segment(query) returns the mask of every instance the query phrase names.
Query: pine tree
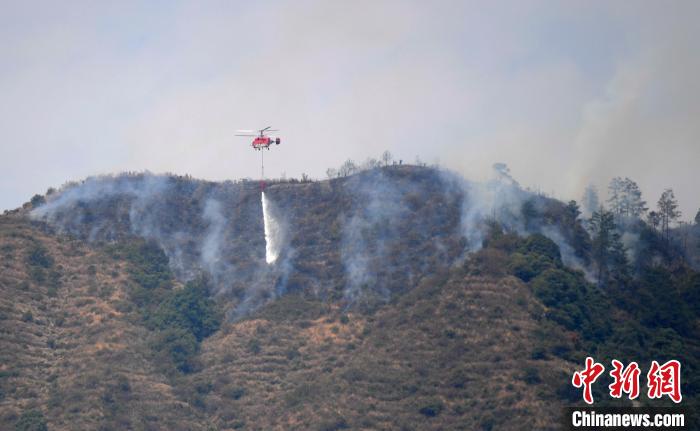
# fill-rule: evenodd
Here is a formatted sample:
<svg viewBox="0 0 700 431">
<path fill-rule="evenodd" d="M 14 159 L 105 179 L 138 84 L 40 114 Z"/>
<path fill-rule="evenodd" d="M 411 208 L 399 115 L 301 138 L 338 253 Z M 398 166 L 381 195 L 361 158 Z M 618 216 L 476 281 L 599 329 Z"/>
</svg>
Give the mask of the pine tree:
<svg viewBox="0 0 700 431">
<path fill-rule="evenodd" d="M 647 224 L 653 228 L 654 230 L 658 230 L 658 229 L 660 222 L 660 215 L 658 212 L 654 211 L 650 211 L 647 216 Z"/>
<path fill-rule="evenodd" d="M 568 203 L 566 208 L 568 217 L 568 224 L 572 225 L 575 224 L 576 220 L 577 220 L 581 213 L 578 203 L 574 200 L 570 200 Z"/>
<path fill-rule="evenodd" d="M 625 249 L 620 239 L 614 219 L 614 213 L 605 210 L 601 207 L 598 211 L 594 212 L 590 221 L 590 225 L 592 232 L 592 257 L 597 270 L 597 277 L 599 286 L 606 284 L 612 278 L 619 280 L 623 280 L 627 278 L 628 266 Z"/>
<path fill-rule="evenodd" d="M 623 208 L 623 193 L 624 185 L 622 177 L 614 177 L 610 182 L 608 188 L 609 196 L 607 200 L 610 210 L 614 215 L 618 216 L 622 214 Z"/>
<path fill-rule="evenodd" d="M 670 241 L 670 225 L 680 217 L 681 213 L 678 209 L 678 203 L 672 189 L 666 189 L 662 194 L 657 204 L 660 218 L 661 229 L 664 234 L 667 241 Z"/>
<path fill-rule="evenodd" d="M 582 204 L 585 214 L 589 215 L 596 211 L 600 206 L 598 192 L 596 187 L 592 185 L 588 185 L 585 189 L 582 200 Z"/>
<path fill-rule="evenodd" d="M 610 209 L 619 220 L 624 217 L 637 219 L 641 217 L 643 213 L 647 211 L 646 203 L 642 198 L 642 194 L 636 182 L 628 178 L 614 177 L 609 184 L 609 196 L 608 201 Z"/>
<path fill-rule="evenodd" d="M 642 198 L 642 194 L 636 182 L 626 177 L 623 181 L 623 207 L 625 211 L 625 215 L 637 219 L 641 217 L 641 215 L 647 211 L 646 203 Z"/>
</svg>

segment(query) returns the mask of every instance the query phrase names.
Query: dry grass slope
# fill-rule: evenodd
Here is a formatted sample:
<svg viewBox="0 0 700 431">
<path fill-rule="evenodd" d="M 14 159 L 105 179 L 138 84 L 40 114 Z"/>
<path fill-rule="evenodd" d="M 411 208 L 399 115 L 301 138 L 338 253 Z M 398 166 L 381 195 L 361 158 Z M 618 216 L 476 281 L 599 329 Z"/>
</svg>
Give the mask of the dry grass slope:
<svg viewBox="0 0 700 431">
<path fill-rule="evenodd" d="M 203 419 L 196 410 L 178 399 L 171 385 L 152 363 L 147 345 L 148 331 L 140 325 L 126 294 L 128 280 L 123 263 L 69 238 L 45 235 L 22 219 L 0 216 L 0 249 L 3 253 L 0 283 L 0 364 L 2 396 L 0 400 L 0 429 L 10 429 L 23 411 L 34 408 L 42 410 L 52 430 L 98 429 L 205 429 Z M 55 281 L 48 275 L 43 282 L 30 274 L 32 268 L 26 261 L 27 252 L 37 246 L 46 250 L 53 260 L 52 266 L 42 271 L 59 273 Z"/>
<path fill-rule="evenodd" d="M 51 430 L 88 429 L 220 430 L 237 429 L 267 430 L 272 429 L 539 429 L 556 428 L 557 411 L 553 383 L 573 367 L 559 359 L 532 359 L 542 308 L 522 282 L 512 277 L 493 278 L 469 275 L 465 269 L 456 268 L 423 280 L 414 290 L 373 313 L 349 312 L 303 292 L 289 294 L 263 308 L 245 320 L 227 324 L 203 342 L 199 360 L 201 370 L 192 374 L 165 373 L 148 345 L 151 338 L 128 295 L 128 264 L 80 241 L 61 236 L 47 235 L 20 217 L 0 217 L 0 249 L 3 255 L 0 283 L 0 369 L 1 375 L 0 428 L 11 429 L 23 411 L 42 410 Z M 29 255 L 38 248 L 50 257 L 45 267 L 30 263 Z M 537 418 L 550 418 L 546 424 Z"/>
</svg>

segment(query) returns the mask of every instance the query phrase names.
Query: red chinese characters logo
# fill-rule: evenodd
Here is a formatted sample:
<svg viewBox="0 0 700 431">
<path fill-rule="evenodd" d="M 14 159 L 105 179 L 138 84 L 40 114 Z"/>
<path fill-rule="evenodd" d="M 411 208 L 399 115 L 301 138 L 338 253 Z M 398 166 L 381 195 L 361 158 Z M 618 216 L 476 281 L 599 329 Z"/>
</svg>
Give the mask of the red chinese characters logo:
<svg viewBox="0 0 700 431">
<path fill-rule="evenodd" d="M 640 370 L 638 365 L 636 362 L 632 362 L 625 368 L 621 362 L 613 359 L 612 364 L 615 369 L 610 372 L 610 376 L 613 378 L 613 382 L 609 386 L 610 396 L 614 398 L 621 398 L 623 392 L 628 394 L 630 400 L 636 399 L 639 395 L 639 380 Z"/>
<path fill-rule="evenodd" d="M 661 365 L 656 361 L 652 361 L 651 366 L 647 374 L 647 380 L 648 390 L 647 395 L 649 399 L 662 398 L 665 394 L 676 403 L 680 403 L 682 399 L 680 384 L 680 377 L 681 363 L 676 360 L 671 360 Z M 631 362 L 626 366 L 620 361 L 613 359 L 611 362 L 614 369 L 609 372 L 613 382 L 608 386 L 610 396 L 614 398 L 621 398 L 625 393 L 631 401 L 640 396 L 640 377 L 641 371 L 637 362 Z M 593 358 L 587 357 L 585 363 L 585 368 L 574 373 L 572 379 L 573 386 L 577 388 L 583 388 L 583 399 L 588 404 L 593 404 L 592 385 L 603 373 L 605 368 L 602 364 L 595 362 Z"/>
<path fill-rule="evenodd" d="M 671 360 L 660 366 L 657 361 L 652 361 L 651 367 L 647 375 L 648 387 L 648 397 L 651 399 L 656 398 L 660 398 L 664 395 L 668 395 L 675 403 L 680 403 L 682 399 L 680 388 L 680 371 L 681 365 L 679 361 Z"/>
<path fill-rule="evenodd" d="M 585 363 L 586 361 L 585 370 L 575 372 L 572 378 L 572 385 L 578 388 L 583 387 L 583 398 L 586 403 L 591 404 L 593 403 L 593 399 L 591 386 L 604 371 L 605 369 L 603 365 L 594 361 L 592 357 L 587 357 Z"/>
</svg>

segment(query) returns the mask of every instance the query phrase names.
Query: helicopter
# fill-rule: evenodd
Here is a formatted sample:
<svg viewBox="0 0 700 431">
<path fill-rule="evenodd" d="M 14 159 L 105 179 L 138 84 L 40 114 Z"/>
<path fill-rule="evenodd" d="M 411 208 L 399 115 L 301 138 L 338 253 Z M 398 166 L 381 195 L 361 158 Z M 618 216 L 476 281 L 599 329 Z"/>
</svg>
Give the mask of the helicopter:
<svg viewBox="0 0 700 431">
<path fill-rule="evenodd" d="M 234 136 L 241 136 L 252 137 L 256 138 L 252 141 L 251 146 L 256 150 L 261 150 L 265 148 L 269 150 L 270 145 L 274 144 L 278 145 L 281 143 L 281 139 L 278 137 L 273 137 L 266 135 L 266 133 L 280 131 L 277 129 L 271 129 L 271 125 L 267 127 L 256 131 L 252 130 L 237 130 L 237 134 Z"/>
</svg>

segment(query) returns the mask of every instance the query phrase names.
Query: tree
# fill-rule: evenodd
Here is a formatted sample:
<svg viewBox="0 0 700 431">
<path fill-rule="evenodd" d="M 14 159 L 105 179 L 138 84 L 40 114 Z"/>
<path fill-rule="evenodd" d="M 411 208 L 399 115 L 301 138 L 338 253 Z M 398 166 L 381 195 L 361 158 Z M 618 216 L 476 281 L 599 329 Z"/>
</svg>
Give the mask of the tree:
<svg viewBox="0 0 700 431">
<path fill-rule="evenodd" d="M 532 221 L 535 220 L 538 215 L 537 209 L 535 205 L 534 199 L 529 199 L 522 203 L 521 212 L 526 230 L 530 230 Z"/>
<path fill-rule="evenodd" d="M 357 171 L 357 167 L 355 163 L 355 162 L 350 159 L 347 159 L 340 168 L 339 171 L 339 175 L 345 177 L 349 175 L 351 175 Z"/>
<path fill-rule="evenodd" d="M 592 234 L 592 257 L 597 270 L 597 276 L 599 285 L 604 285 L 611 277 L 612 273 L 616 279 L 624 278 L 627 272 L 627 262 L 625 250 L 620 240 L 620 236 L 617 230 L 614 219 L 614 214 L 601 208 L 600 210 L 593 213 L 590 223 Z"/>
<path fill-rule="evenodd" d="M 642 198 L 642 193 L 637 184 L 629 178 L 614 177 L 611 181 L 608 188 L 609 192 L 608 202 L 611 210 L 619 220 L 623 217 L 638 219 L 643 213 L 647 211 L 646 203 Z"/>
<path fill-rule="evenodd" d="M 611 212 L 616 215 L 620 215 L 622 212 L 623 203 L 622 205 L 623 181 L 621 177 L 614 177 L 610 182 L 608 186 L 608 197 L 607 201 Z"/>
<path fill-rule="evenodd" d="M 646 203 L 642 198 L 642 194 L 636 182 L 628 178 L 625 178 L 623 184 L 623 195 L 624 197 L 623 204 L 625 215 L 637 219 L 641 217 L 641 215 L 647 211 Z"/>
<path fill-rule="evenodd" d="M 187 283 L 184 288 L 172 291 L 168 297 L 148 316 L 148 324 L 153 327 L 162 330 L 175 327 L 184 329 L 189 332 L 195 337 L 196 341 L 200 341 L 214 333 L 220 326 L 222 317 L 214 301 L 209 297 L 207 280 L 200 278 Z"/>
<path fill-rule="evenodd" d="M 388 166 L 391 162 L 393 157 L 392 157 L 391 153 L 387 150 L 383 152 L 381 156 L 381 159 L 384 164 L 384 166 Z"/>
<path fill-rule="evenodd" d="M 578 203 L 574 200 L 570 200 L 567 205 L 566 209 L 568 217 L 568 221 L 569 221 L 571 225 L 573 225 L 580 215 L 581 213 Z"/>
<path fill-rule="evenodd" d="M 46 199 L 42 196 L 38 194 L 35 194 L 31 199 L 30 201 L 32 205 L 33 208 L 35 208 L 46 203 Z"/>
<path fill-rule="evenodd" d="M 376 168 L 381 167 L 381 162 L 373 158 L 368 158 L 363 164 L 361 168 L 361 170 L 370 170 Z"/>
<path fill-rule="evenodd" d="M 659 212 L 660 218 L 661 229 L 664 234 L 667 241 L 670 239 L 670 225 L 681 216 L 681 212 L 678 208 L 678 203 L 672 189 L 668 188 L 663 192 L 657 204 Z"/>
<path fill-rule="evenodd" d="M 695 216 L 694 221 L 696 225 L 700 225 L 700 209 L 698 209 L 698 211 Z"/>
<path fill-rule="evenodd" d="M 338 172 L 336 169 L 332 168 L 328 168 L 326 171 L 326 176 L 327 174 L 328 179 L 332 179 L 337 177 L 338 176 Z"/>
<path fill-rule="evenodd" d="M 654 211 L 650 211 L 647 216 L 647 221 L 648 225 L 652 227 L 655 230 L 657 230 L 659 226 L 660 222 L 660 215 L 658 212 Z"/>
<path fill-rule="evenodd" d="M 589 215 L 596 211 L 600 206 L 599 198 L 597 189 L 594 185 L 590 185 L 585 188 L 582 200 L 582 206 L 586 215 Z"/>
<path fill-rule="evenodd" d="M 498 180 L 501 181 L 506 181 L 515 186 L 519 186 L 516 180 L 511 176 L 509 168 L 506 163 L 498 162 L 491 165 L 494 171 Z"/>
</svg>

